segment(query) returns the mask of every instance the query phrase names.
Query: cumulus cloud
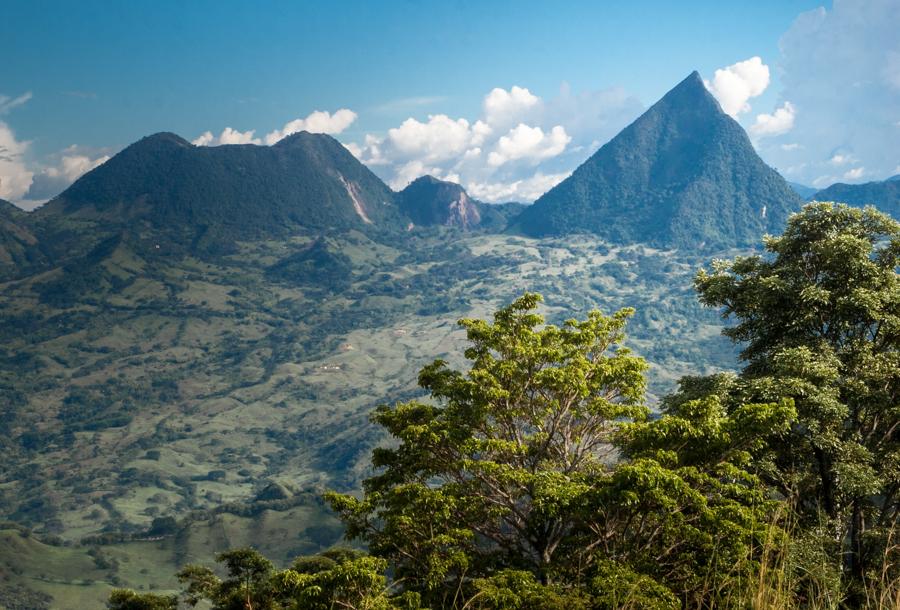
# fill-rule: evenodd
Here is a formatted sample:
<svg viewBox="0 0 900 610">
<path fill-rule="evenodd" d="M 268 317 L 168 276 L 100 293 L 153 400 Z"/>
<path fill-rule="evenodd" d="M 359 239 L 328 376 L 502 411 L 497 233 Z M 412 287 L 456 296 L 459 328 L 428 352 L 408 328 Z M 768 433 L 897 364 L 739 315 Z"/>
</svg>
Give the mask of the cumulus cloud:
<svg viewBox="0 0 900 610">
<path fill-rule="evenodd" d="M 234 129 L 230 127 L 226 127 L 218 136 L 214 136 L 209 130 L 191 142 L 198 146 L 211 146 L 235 144 L 260 144 L 263 142 L 258 138 L 254 138 L 255 130 L 250 130 L 243 132 Z"/>
<path fill-rule="evenodd" d="M 536 162 L 559 155 L 571 140 L 561 125 L 554 126 L 550 132 L 546 134 L 540 127 L 531 127 L 521 123 L 499 139 L 494 150 L 488 155 L 488 164 L 496 167 L 515 160 L 524 159 Z"/>
<path fill-rule="evenodd" d="M 356 120 L 358 114 L 348 109 L 344 108 L 332 113 L 318 110 L 311 113 L 306 118 L 299 118 L 288 122 L 280 129 L 273 130 L 263 138 L 255 138 L 255 130 L 240 131 L 227 126 L 217 137 L 210 131 L 205 132 L 191 142 L 196 146 L 213 146 L 233 144 L 264 144 L 271 145 L 276 143 L 292 134 L 304 131 L 334 135 L 341 133 Z"/>
<path fill-rule="evenodd" d="M 789 102 L 785 102 L 782 107 L 778 108 L 771 114 L 758 114 L 755 122 L 750 128 L 751 135 L 760 138 L 781 135 L 789 131 L 793 128 L 796 111 L 794 105 Z"/>
<path fill-rule="evenodd" d="M 532 201 L 561 180 L 600 146 L 640 114 L 644 107 L 636 98 L 620 88 L 573 93 L 565 83 L 556 97 L 543 99 L 524 87 L 494 88 L 483 97 L 480 117 L 452 117 L 446 114 L 431 114 L 424 118 L 411 117 L 382 135 L 368 134 L 363 142 L 349 142 L 344 145 L 359 159 L 368 165 L 394 189 L 402 189 L 412 180 L 424 174 L 461 183 L 475 197 L 489 202 L 510 201 Z"/>
<path fill-rule="evenodd" d="M 43 202 L 56 196 L 81 176 L 106 162 L 111 156 L 105 152 L 73 145 L 46 158 L 43 166 L 35 171 L 31 185 L 23 199 L 35 202 Z"/>
<path fill-rule="evenodd" d="M 19 141 L 10 127 L 5 122 L 0 122 L 0 198 L 13 201 L 21 199 L 30 188 L 34 173 L 28 169 L 25 160 L 25 155 L 28 150 L 30 143 L 26 141 Z"/>
<path fill-rule="evenodd" d="M 314 111 L 305 118 L 293 120 L 287 123 L 279 130 L 275 130 L 266 135 L 264 143 L 271 145 L 290 135 L 303 131 L 333 135 L 339 134 L 349 127 L 357 118 L 357 114 L 349 109 L 344 108 L 338 110 L 333 114 L 326 111 Z"/>
<path fill-rule="evenodd" d="M 531 118 L 529 114 L 541 106 L 541 100 L 526 88 L 514 86 L 509 90 L 495 88 L 486 95 L 483 101 L 483 109 L 486 122 L 491 125 L 499 127 L 514 124 L 519 121 Z"/>
<path fill-rule="evenodd" d="M 432 162 L 450 159 L 483 142 L 485 137 L 491 133 L 491 128 L 480 120 L 472 124 L 462 118 L 454 120 L 443 114 L 429 116 L 427 122 L 421 122 L 413 118 L 406 119 L 399 127 L 387 130 L 387 143 L 400 159 L 416 158 L 427 162 Z"/>
<path fill-rule="evenodd" d="M 775 135 L 762 142 L 758 151 L 767 162 L 791 175 L 791 180 L 823 187 L 838 181 L 863 181 L 883 179 L 891 175 L 900 158 L 900 38 L 897 34 L 897 25 L 900 21 L 900 4 L 894 0 L 836 0 L 831 10 L 820 8 L 800 14 L 780 41 L 779 78 L 783 86 L 779 94 L 782 101 L 789 100 L 796 111 L 789 141 L 802 145 L 801 152 L 782 149 L 783 138 Z"/>
<path fill-rule="evenodd" d="M 708 89 L 718 101 L 724 112 L 734 117 L 751 109 L 749 100 L 762 94 L 770 84 L 770 74 L 769 67 L 763 63 L 761 57 L 756 56 L 716 70 L 711 81 L 704 81 Z"/>
<path fill-rule="evenodd" d="M 569 174 L 568 172 L 544 175 L 541 171 L 531 176 L 516 180 L 479 183 L 481 182 L 472 182 L 466 185 L 471 196 L 484 201 L 513 201 L 528 202 L 536 199 L 566 178 Z"/>
</svg>

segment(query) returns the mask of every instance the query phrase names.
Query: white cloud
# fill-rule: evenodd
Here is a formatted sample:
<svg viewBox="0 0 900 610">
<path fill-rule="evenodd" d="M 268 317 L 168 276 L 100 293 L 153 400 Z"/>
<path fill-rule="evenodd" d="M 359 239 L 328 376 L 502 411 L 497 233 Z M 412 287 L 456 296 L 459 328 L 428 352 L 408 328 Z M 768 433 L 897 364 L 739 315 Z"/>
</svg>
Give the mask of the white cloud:
<svg viewBox="0 0 900 610">
<path fill-rule="evenodd" d="M 538 108 L 541 104 L 541 100 L 526 88 L 514 86 L 508 91 L 501 88 L 495 88 L 486 95 L 483 101 L 483 108 L 485 120 L 489 125 L 501 127 L 515 124 L 523 119 L 528 118 L 530 112 Z"/>
<path fill-rule="evenodd" d="M 104 155 L 93 159 L 84 155 L 66 155 L 61 158 L 61 170 L 62 174 L 69 182 L 73 182 L 81 176 L 101 165 L 110 159 L 109 155 Z"/>
<path fill-rule="evenodd" d="M 488 164 L 496 167 L 515 160 L 524 159 L 536 162 L 559 155 L 571 140 L 562 126 L 558 125 L 553 127 L 547 135 L 540 127 L 531 127 L 521 123 L 499 139 L 494 150 L 488 155 Z"/>
<path fill-rule="evenodd" d="M 865 167 L 858 167 L 850 170 L 844 173 L 843 178 L 845 180 L 858 180 L 865 175 Z"/>
<path fill-rule="evenodd" d="M 72 183 L 86 173 L 105 163 L 111 157 L 105 152 L 73 145 L 45 159 L 43 166 L 35 170 L 32 183 L 24 198 L 30 200 L 43 202 L 59 194 Z"/>
<path fill-rule="evenodd" d="M 477 146 L 490 132 L 490 128 L 479 120 L 472 126 L 467 120 L 462 118 L 455 120 L 443 114 L 428 116 L 428 121 L 424 123 L 412 118 L 405 120 L 399 127 L 388 130 L 387 142 L 392 150 L 401 158 L 414 158 L 427 162 L 432 162 L 450 159 L 462 153 L 472 146 Z"/>
<path fill-rule="evenodd" d="M 780 145 L 781 150 L 786 151 L 791 151 L 800 150 L 804 147 L 797 143 L 786 143 Z"/>
<path fill-rule="evenodd" d="M 255 137 L 255 129 L 242 132 L 227 126 L 217 137 L 210 131 L 205 132 L 191 142 L 196 146 L 213 146 L 235 144 L 263 144 L 272 145 L 290 135 L 302 131 L 335 135 L 341 133 L 357 119 L 357 113 L 345 108 L 338 110 L 332 114 L 326 111 L 314 111 L 304 118 L 299 118 L 288 122 L 280 129 L 274 130 L 266 135 L 264 139 Z"/>
<path fill-rule="evenodd" d="M 796 112 L 794 105 L 789 102 L 785 102 L 781 108 L 776 109 L 774 113 L 770 114 L 757 114 L 756 121 L 750 128 L 750 134 L 758 138 L 782 135 L 793 129 Z"/>
<path fill-rule="evenodd" d="M 836 0 L 831 9 L 820 8 L 800 14 L 780 40 L 779 79 L 783 87 L 779 94 L 781 102 L 790 101 L 797 109 L 789 141 L 802 145 L 802 153 L 784 150 L 780 145 L 784 142 L 775 136 L 760 146 L 760 153 L 769 164 L 779 168 L 797 165 L 801 161 L 807 164 L 793 178 L 800 182 L 824 186 L 836 181 L 877 180 L 889 177 L 900 159 L 900 139 L 896 128 L 900 114 L 900 40 L 896 27 L 900 20 L 900 3 L 895 0 Z M 848 174 L 862 167 L 864 173 Z"/>
<path fill-rule="evenodd" d="M 200 146 L 211 146 L 237 144 L 262 144 L 260 138 L 254 138 L 255 130 L 250 130 L 243 132 L 234 129 L 230 127 L 226 127 L 219 136 L 214 136 L 209 130 L 191 142 L 195 145 Z"/>
<path fill-rule="evenodd" d="M 492 202 L 512 201 L 529 202 L 536 199 L 567 177 L 570 173 L 545 174 L 538 172 L 532 176 L 507 182 L 469 182 L 466 186 L 470 195 L 477 199 Z"/>
<path fill-rule="evenodd" d="M 716 70 L 712 81 L 704 81 L 708 89 L 719 102 L 724 112 L 734 117 L 751 109 L 748 102 L 751 98 L 761 95 L 766 89 L 770 82 L 770 76 L 769 67 L 763 63 L 760 57 L 755 56 L 748 59 Z"/>
<path fill-rule="evenodd" d="M 852 155 L 836 153 L 828 161 L 833 165 L 843 165 L 855 162 L 856 160 Z"/>
<path fill-rule="evenodd" d="M 342 143 L 351 153 L 355 157 L 359 160 L 361 160 L 363 156 L 364 152 L 362 148 L 356 143 L 351 142 L 349 143 Z"/>
<path fill-rule="evenodd" d="M 0 198 L 13 201 L 22 199 L 31 186 L 34 174 L 27 168 L 24 158 L 31 142 L 17 140 L 13 131 L 6 123 L 0 122 Z"/>
<path fill-rule="evenodd" d="M 27 92 L 14 98 L 4 95 L 0 95 L 0 115 L 6 114 L 13 109 L 22 105 L 23 105 L 32 98 L 32 92 Z"/>
<path fill-rule="evenodd" d="M 385 180 L 393 189 L 403 188 L 419 175 L 430 174 L 445 180 L 459 181 L 473 196 L 492 203 L 507 200 L 531 201 L 562 179 L 606 141 L 644 110 L 639 101 L 620 88 L 574 93 L 564 83 L 556 97 L 545 100 L 523 87 L 494 88 L 482 98 L 482 113 L 480 117 L 453 118 L 444 114 L 433 114 L 424 119 L 412 116 L 382 135 L 367 134 L 364 142 L 344 143 L 348 150 Z"/>
<path fill-rule="evenodd" d="M 279 130 L 275 130 L 266 135 L 264 143 L 271 145 L 290 135 L 303 131 L 333 135 L 339 134 L 349 127 L 357 118 L 357 114 L 349 109 L 344 108 L 338 110 L 333 114 L 326 111 L 314 111 L 305 118 L 293 120 L 287 123 Z"/>
</svg>

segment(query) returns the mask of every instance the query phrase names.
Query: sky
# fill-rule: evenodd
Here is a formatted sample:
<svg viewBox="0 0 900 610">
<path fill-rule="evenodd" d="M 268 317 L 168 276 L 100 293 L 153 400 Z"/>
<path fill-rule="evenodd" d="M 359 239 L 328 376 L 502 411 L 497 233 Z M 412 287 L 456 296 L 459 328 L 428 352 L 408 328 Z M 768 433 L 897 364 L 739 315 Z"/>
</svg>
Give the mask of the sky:
<svg viewBox="0 0 900 610">
<path fill-rule="evenodd" d="M 865 183 L 900 172 L 900 0 L 777 0 L 752 2 L 660 1 L 601 2 L 473 1 L 285 2 L 179 1 L 127 2 L 0 0 L 0 196 L 29 209 L 61 192 L 67 185 L 143 135 L 170 130 L 199 145 L 246 143 L 266 145 L 301 129 L 333 135 L 396 190 L 424 172 L 462 183 L 473 196 L 488 201 L 530 201 L 549 189 L 691 72 L 697 69 L 722 107 L 745 127 L 762 158 L 792 181 L 821 188 L 836 181 Z"/>
</svg>

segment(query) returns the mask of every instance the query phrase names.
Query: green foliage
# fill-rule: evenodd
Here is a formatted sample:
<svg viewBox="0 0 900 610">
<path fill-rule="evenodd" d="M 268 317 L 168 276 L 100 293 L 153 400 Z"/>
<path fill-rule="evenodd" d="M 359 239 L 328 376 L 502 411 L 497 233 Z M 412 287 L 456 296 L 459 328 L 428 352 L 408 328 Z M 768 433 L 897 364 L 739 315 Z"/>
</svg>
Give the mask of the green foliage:
<svg viewBox="0 0 900 610">
<path fill-rule="evenodd" d="M 711 603 L 729 589 L 746 586 L 758 565 L 764 540 L 781 534 L 770 525 L 776 505 L 747 465 L 754 457 L 764 455 L 768 440 L 785 435 L 795 414 L 790 401 L 746 405 L 728 414 L 717 396 L 674 403 L 663 418 L 649 422 L 642 402 L 646 364 L 621 345 L 629 309 L 607 318 L 594 310 L 584 321 L 569 320 L 562 328 L 545 324 L 535 309 L 541 297 L 529 293 L 497 312 L 493 321 L 461 320 L 471 346 L 464 352 L 472 367 L 463 374 L 439 360 L 421 370 L 419 381 L 433 399 L 378 408 L 374 417 L 397 441 L 395 446 L 375 450 L 373 464 L 380 472 L 365 481 L 363 499 L 333 493 L 326 497 L 348 526 L 348 536 L 363 539 L 373 554 L 388 559 L 400 585 L 433 607 L 614 607 L 621 595 L 642 607 L 697 607 Z"/>
<path fill-rule="evenodd" d="M 250 608 L 265 610 L 275 608 L 275 593 L 270 584 L 271 577 L 274 572 L 274 565 L 254 549 L 246 547 L 228 551 L 217 555 L 216 561 L 223 564 L 227 571 L 227 579 L 219 579 L 210 568 L 196 565 L 188 565 L 179 572 L 178 579 L 186 585 L 185 600 L 191 606 L 195 606 L 202 600 L 208 600 L 215 610 L 243 610 Z"/>
<path fill-rule="evenodd" d="M 107 610 L 177 610 L 178 606 L 178 601 L 177 596 L 173 595 L 169 596 L 162 596 L 150 593 L 137 593 L 133 591 L 124 589 L 115 589 L 110 594 L 107 603 Z"/>
<path fill-rule="evenodd" d="M 618 563 L 606 560 L 599 563 L 596 575 L 591 582 L 591 588 L 593 592 L 591 607 L 595 610 L 617 610 L 625 608 L 647 610 L 679 610 L 682 604 L 673 593 L 650 577 L 637 573 Z"/>
<path fill-rule="evenodd" d="M 736 320 L 724 333 L 744 346 L 742 357 L 748 365 L 728 391 L 732 413 L 743 401 L 792 399 L 798 416 L 786 437 L 770 444 L 770 454 L 753 469 L 789 502 L 802 538 L 825 550 L 841 574 L 850 605 L 859 605 L 872 577 L 883 578 L 882 570 L 889 565 L 891 574 L 897 571 L 896 550 L 887 540 L 900 518 L 900 249 L 900 224 L 876 211 L 826 203 L 810 205 L 791 219 L 783 236 L 766 239 L 767 257 L 755 256 L 715 262 L 711 271 L 701 271 L 695 282 L 704 304 L 723 308 L 723 316 Z"/>
<path fill-rule="evenodd" d="M 348 496 L 329 496 L 334 507 L 347 519 L 350 536 L 364 536 L 374 553 L 391 558 L 400 577 L 416 581 L 423 591 L 435 591 L 470 570 L 480 570 L 497 562 L 532 569 L 546 581 L 557 568 L 556 550 L 575 525 L 572 511 L 590 487 L 585 478 L 604 470 L 603 456 L 619 419 L 646 416 L 642 401 L 644 362 L 619 345 L 629 310 L 622 310 L 610 318 L 593 311 L 584 322 L 571 320 L 561 328 L 550 325 L 537 329 L 544 319 L 533 311 L 541 297 L 529 293 L 496 313 L 493 324 L 480 320 L 461 320 L 472 346 L 465 351 L 473 366 L 467 374 L 449 369 L 441 359 L 423 368 L 418 381 L 440 405 L 412 402 L 379 409 L 374 418 L 401 442 L 397 449 L 377 449 L 372 464 L 385 472 L 365 481 L 366 500 L 360 501 Z"/>
<path fill-rule="evenodd" d="M 548 585 L 539 583 L 531 572 L 518 570 L 504 569 L 488 577 L 475 579 L 472 585 L 474 592 L 466 607 L 481 610 L 586 610 L 594 607 L 586 592 L 557 585 Z"/>
</svg>

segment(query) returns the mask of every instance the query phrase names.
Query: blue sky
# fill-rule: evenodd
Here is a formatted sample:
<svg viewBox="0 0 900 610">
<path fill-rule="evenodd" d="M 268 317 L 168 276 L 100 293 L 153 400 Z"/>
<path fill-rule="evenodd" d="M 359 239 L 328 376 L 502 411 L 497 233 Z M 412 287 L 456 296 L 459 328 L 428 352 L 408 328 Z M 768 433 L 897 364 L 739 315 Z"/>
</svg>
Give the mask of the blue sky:
<svg viewBox="0 0 900 610">
<path fill-rule="evenodd" d="M 558 179 L 694 69 L 727 97 L 736 93 L 726 87 L 750 87 L 745 105 L 738 91 L 734 116 L 751 131 L 762 156 L 797 182 L 827 181 L 862 167 L 855 180 L 882 178 L 900 163 L 896 147 L 869 151 L 842 132 L 826 143 L 793 142 L 790 131 L 814 133 L 823 126 L 802 126 L 801 117 L 814 115 L 810 100 L 794 101 L 791 86 L 808 88 L 801 61 L 818 62 L 829 32 L 849 39 L 846 63 L 889 58 L 884 87 L 875 91 L 882 122 L 900 121 L 890 61 L 900 62 L 897 35 L 883 26 L 898 14 L 899 0 L 872 0 L 830 3 L 794 0 L 762 2 L 329 2 L 61 2 L 5 0 L 0 8 L 0 35 L 8 59 L 0 62 L 0 163 L 0 195 L 16 200 L 46 200 L 83 170 L 146 134 L 166 130 L 194 140 L 209 130 L 208 144 L 237 141 L 219 137 L 226 126 L 249 141 L 267 141 L 300 126 L 332 133 L 391 184 L 398 187 L 420 169 L 461 181 L 485 199 L 526 198 Z M 818 78 L 841 77 L 821 84 L 824 92 L 859 73 L 859 66 L 825 66 Z M 496 94 L 494 123 L 486 120 L 491 93 L 499 89 L 507 95 Z M 739 66 L 716 81 L 716 70 Z M 820 121 L 836 120 L 816 107 Z M 836 154 L 847 163 L 827 165 Z M 761 128 L 757 116 L 772 118 Z M 758 66 L 740 63 L 758 57 Z"/>
</svg>

